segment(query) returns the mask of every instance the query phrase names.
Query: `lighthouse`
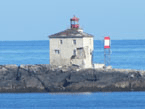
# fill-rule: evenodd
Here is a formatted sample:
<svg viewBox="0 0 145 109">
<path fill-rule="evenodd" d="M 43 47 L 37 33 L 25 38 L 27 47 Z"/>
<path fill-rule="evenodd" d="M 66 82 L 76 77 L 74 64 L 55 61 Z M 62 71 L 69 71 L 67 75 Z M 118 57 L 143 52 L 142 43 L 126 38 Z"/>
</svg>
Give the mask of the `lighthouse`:
<svg viewBox="0 0 145 109">
<path fill-rule="evenodd" d="M 79 18 L 78 18 L 75 16 L 70 19 L 70 28 L 60 32 L 54 34 L 49 36 L 50 46 L 49 50 L 50 56 L 50 65 L 61 66 L 69 66 L 76 65 L 80 67 L 81 68 L 92 68 L 93 66 L 92 58 L 93 46 L 93 35 L 91 35 L 82 31 L 84 30 L 80 28 L 79 22 Z"/>
<path fill-rule="evenodd" d="M 79 29 L 79 25 L 78 21 L 79 23 L 79 18 L 78 18 L 74 16 L 74 17 L 70 19 L 71 27 L 71 28 L 75 29 Z"/>
</svg>

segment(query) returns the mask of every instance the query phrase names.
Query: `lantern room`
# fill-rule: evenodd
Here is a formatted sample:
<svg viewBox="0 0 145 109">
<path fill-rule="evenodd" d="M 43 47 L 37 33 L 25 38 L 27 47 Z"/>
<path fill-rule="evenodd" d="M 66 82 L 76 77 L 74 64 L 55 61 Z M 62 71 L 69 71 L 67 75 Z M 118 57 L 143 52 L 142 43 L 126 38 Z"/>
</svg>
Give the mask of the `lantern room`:
<svg viewBox="0 0 145 109">
<path fill-rule="evenodd" d="M 70 19 L 71 29 L 75 28 L 78 29 L 79 28 L 79 24 L 78 21 L 79 23 L 79 18 L 78 18 L 74 16 L 74 17 Z"/>
</svg>

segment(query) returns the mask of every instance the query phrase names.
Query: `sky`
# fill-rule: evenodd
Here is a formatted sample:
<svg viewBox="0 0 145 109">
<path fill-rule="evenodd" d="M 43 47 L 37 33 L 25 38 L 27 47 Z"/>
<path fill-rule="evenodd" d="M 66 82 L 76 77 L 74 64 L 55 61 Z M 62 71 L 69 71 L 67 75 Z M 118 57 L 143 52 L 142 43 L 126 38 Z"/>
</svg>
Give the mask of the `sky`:
<svg viewBox="0 0 145 109">
<path fill-rule="evenodd" d="M 110 36 L 112 40 L 141 39 L 145 39 L 145 0 L 0 0 L 0 41 L 27 40 L 49 40 L 48 36 L 55 33 L 62 31 L 70 27 L 70 20 L 74 15 L 80 19 L 79 23 L 84 32 L 88 33 L 93 35 L 95 40 L 102 40 L 106 36 Z"/>
</svg>

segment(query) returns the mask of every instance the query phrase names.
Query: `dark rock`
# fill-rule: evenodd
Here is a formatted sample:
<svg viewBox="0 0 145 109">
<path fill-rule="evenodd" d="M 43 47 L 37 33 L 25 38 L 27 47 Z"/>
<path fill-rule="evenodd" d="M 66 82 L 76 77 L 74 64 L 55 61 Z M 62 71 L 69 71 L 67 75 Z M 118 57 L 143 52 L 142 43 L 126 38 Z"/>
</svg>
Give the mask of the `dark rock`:
<svg viewBox="0 0 145 109">
<path fill-rule="evenodd" d="M 140 72 L 140 71 L 133 70 L 115 69 L 103 70 L 105 69 L 83 69 L 75 70 L 79 68 L 76 66 L 66 67 L 68 66 L 59 67 L 47 65 L 43 65 L 41 64 L 39 65 L 23 65 L 19 66 L 15 65 L 0 65 L 0 92 L 86 92 L 107 91 L 144 91 L 145 89 L 145 80 L 144 71 Z"/>
</svg>

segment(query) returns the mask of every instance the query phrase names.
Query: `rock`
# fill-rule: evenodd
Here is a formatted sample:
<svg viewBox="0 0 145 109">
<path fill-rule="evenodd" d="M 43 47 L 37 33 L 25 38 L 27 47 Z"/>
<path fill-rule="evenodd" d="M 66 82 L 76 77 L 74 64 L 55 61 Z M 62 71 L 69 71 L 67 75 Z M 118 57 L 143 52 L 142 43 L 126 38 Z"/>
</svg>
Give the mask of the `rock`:
<svg viewBox="0 0 145 109">
<path fill-rule="evenodd" d="M 112 66 L 107 66 L 106 69 L 108 70 L 112 69 Z"/>
<path fill-rule="evenodd" d="M 21 66 L 13 65 L 0 65 L 0 92 L 86 92 L 107 91 L 133 91 L 131 90 L 138 91 L 144 91 L 145 89 L 145 75 L 144 77 L 145 72 L 143 71 L 132 70 L 124 69 L 107 69 L 109 70 L 103 69 L 80 69 L 79 67 L 75 66 L 63 66 L 59 67 L 55 66 L 51 66 L 48 64 L 42 65 L 44 64 L 39 64 L 35 65 L 19 65 Z"/>
<path fill-rule="evenodd" d="M 101 69 L 105 68 L 105 64 L 93 64 L 93 68 L 96 69 Z"/>
<path fill-rule="evenodd" d="M 118 82 L 114 85 L 116 86 L 114 87 L 123 88 L 129 87 L 130 83 L 128 81 L 124 81 L 122 82 Z"/>
<path fill-rule="evenodd" d="M 5 68 L 10 70 L 11 68 L 11 70 L 15 70 L 19 67 L 16 65 L 6 65 L 2 67 L 6 67 Z"/>
</svg>

